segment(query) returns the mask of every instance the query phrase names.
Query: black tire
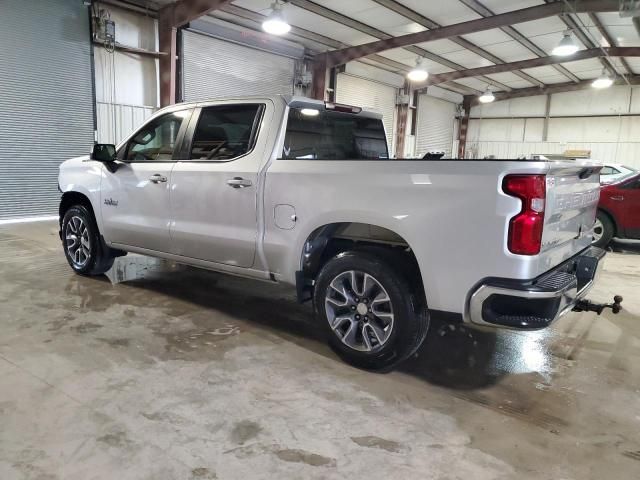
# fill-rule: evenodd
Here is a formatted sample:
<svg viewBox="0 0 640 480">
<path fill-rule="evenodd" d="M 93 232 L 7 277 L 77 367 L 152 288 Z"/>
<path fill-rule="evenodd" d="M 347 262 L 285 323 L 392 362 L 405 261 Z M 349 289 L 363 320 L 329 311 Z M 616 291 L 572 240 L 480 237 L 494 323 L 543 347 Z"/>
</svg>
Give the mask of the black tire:
<svg viewBox="0 0 640 480">
<path fill-rule="evenodd" d="M 594 240 L 593 245 L 600 248 L 605 248 L 611 241 L 615 233 L 615 227 L 609 216 L 605 213 L 598 210 L 596 218 L 602 226 L 602 234 L 598 240 Z"/>
<path fill-rule="evenodd" d="M 94 216 L 90 210 L 83 205 L 74 205 L 67 209 L 64 215 L 61 226 L 63 250 L 66 258 L 70 266 L 77 274 L 89 276 L 99 275 L 103 274 L 111 268 L 114 262 L 115 255 L 104 244 L 101 238 Z M 69 229 L 74 227 L 79 218 L 86 229 L 85 239 L 88 239 L 88 245 L 84 244 L 89 254 L 85 257 L 79 257 L 82 261 L 77 261 L 72 257 L 68 247 L 68 242 L 74 242 L 74 240 L 67 240 L 67 233 L 73 233 Z M 75 222 L 72 227 L 68 226 L 71 221 Z M 76 245 L 79 240 L 75 239 Z"/>
<path fill-rule="evenodd" d="M 395 267 L 383 256 L 361 251 L 353 251 L 341 253 L 329 260 L 322 268 L 317 278 L 314 290 L 314 305 L 320 321 L 324 326 L 331 346 L 344 361 L 359 368 L 378 371 L 388 371 L 415 353 L 425 339 L 429 325 L 429 318 L 423 295 L 409 280 L 411 276 Z M 338 317 L 334 312 L 327 313 L 326 298 L 333 280 L 351 270 L 372 276 L 388 295 L 394 319 L 391 331 L 383 343 L 379 343 L 369 351 L 362 351 L 351 347 L 344 343 L 341 336 L 330 325 L 329 316 Z M 363 324 L 359 324 L 360 336 L 364 345 Z M 370 312 L 369 315 L 373 315 L 372 322 L 381 320 Z M 366 343 L 377 342 L 373 337 Z M 361 291 L 365 291 L 367 286 L 363 286 Z M 369 301 L 372 308 L 375 302 Z M 348 331 L 350 323 L 344 328 Z M 367 303 L 362 298 L 358 301 Z M 352 306 L 339 308 L 355 308 Z"/>
</svg>

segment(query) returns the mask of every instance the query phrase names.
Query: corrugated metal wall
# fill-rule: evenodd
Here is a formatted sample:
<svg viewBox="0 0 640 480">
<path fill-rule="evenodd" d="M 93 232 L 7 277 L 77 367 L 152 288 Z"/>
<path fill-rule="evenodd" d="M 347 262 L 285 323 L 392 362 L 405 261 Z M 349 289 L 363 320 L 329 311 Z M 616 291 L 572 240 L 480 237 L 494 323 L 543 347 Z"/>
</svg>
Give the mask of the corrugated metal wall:
<svg viewBox="0 0 640 480">
<path fill-rule="evenodd" d="M 81 1 L 55 0 L 2 0 L 0 10 L 0 219 L 56 214 L 60 195 L 57 189 L 58 166 L 63 160 L 89 153 L 94 137 L 94 123 L 88 13 Z"/>
<path fill-rule="evenodd" d="M 389 148 L 389 155 L 393 156 L 395 151 L 396 101 L 397 89 L 393 87 L 380 83 L 357 77 L 344 73 L 339 73 L 336 84 L 336 102 L 341 103 L 358 106 L 381 113 L 383 116 L 383 120 Z"/>
<path fill-rule="evenodd" d="M 451 158 L 452 154 L 452 147 L 454 136 L 454 125 L 457 108 L 456 104 L 445 100 L 427 95 L 419 95 L 418 106 L 416 137 L 416 156 L 421 157 L 425 154 L 431 151 L 445 151 L 445 158 Z"/>
<path fill-rule="evenodd" d="M 254 95 L 293 94 L 295 63 L 294 59 L 221 40 L 202 34 L 189 31 L 183 31 L 183 92 L 185 101 L 190 101 L 217 98 Z"/>
</svg>

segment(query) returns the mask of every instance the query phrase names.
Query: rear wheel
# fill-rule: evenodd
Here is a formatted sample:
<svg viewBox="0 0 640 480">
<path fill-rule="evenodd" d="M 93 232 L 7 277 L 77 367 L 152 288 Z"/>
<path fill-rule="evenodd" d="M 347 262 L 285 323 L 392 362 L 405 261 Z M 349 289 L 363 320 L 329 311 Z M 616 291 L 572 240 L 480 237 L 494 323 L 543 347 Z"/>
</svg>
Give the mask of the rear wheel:
<svg viewBox="0 0 640 480">
<path fill-rule="evenodd" d="M 94 216 L 84 205 L 75 205 L 66 210 L 62 223 L 62 240 L 65 256 L 69 264 L 76 273 L 83 275 L 99 275 L 104 273 L 112 267 L 115 257 L 102 242 Z"/>
<path fill-rule="evenodd" d="M 615 232 L 615 228 L 609 216 L 601 211 L 598 211 L 594 226 L 593 245 L 601 248 L 605 248 L 609 244 L 613 237 Z"/>
<path fill-rule="evenodd" d="M 392 266 L 380 257 L 367 252 L 346 252 L 338 255 L 326 263 L 318 276 L 314 292 L 314 303 L 328 334 L 331 346 L 345 361 L 357 367 L 375 370 L 383 370 L 392 368 L 415 352 L 425 339 L 429 323 L 426 307 L 419 294 L 413 289 L 404 273 Z"/>
</svg>

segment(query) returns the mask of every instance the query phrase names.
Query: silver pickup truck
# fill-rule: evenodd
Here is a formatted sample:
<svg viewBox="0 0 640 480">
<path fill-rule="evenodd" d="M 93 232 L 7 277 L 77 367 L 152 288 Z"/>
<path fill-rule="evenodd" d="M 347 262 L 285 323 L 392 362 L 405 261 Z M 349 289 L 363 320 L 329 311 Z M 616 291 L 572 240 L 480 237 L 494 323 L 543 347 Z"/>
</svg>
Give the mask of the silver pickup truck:
<svg viewBox="0 0 640 480">
<path fill-rule="evenodd" d="M 82 275 L 100 275 L 110 268 L 116 256 L 134 252 L 168 259 L 206 269 L 292 285 L 301 301 L 311 299 L 333 347 L 347 362 L 373 370 L 392 367 L 416 351 L 426 336 L 430 318 L 436 316 L 477 326 L 528 329 L 545 327 L 578 304 L 591 286 L 605 252 L 590 246 L 599 193 L 599 165 L 586 162 L 491 160 L 390 160 L 381 116 L 358 108 L 297 97 L 275 96 L 231 99 L 176 105 L 162 109 L 119 145 L 96 144 L 90 156 L 68 160 L 60 166 L 60 233 L 66 257 L 73 270 Z"/>
</svg>

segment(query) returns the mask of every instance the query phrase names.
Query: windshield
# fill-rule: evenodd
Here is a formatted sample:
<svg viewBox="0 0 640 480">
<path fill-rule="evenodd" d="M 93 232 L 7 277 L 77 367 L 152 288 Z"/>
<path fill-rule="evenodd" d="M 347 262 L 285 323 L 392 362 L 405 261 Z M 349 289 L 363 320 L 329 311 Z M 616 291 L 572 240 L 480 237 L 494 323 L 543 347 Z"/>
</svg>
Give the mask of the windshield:
<svg viewBox="0 0 640 480">
<path fill-rule="evenodd" d="M 381 119 L 371 118 L 348 113 L 310 109 L 298 109 L 292 108 L 289 113 L 282 158 L 287 159 L 300 159 L 333 160 L 343 159 L 354 160 L 375 160 L 388 158 L 388 152 L 384 127 Z"/>
</svg>

